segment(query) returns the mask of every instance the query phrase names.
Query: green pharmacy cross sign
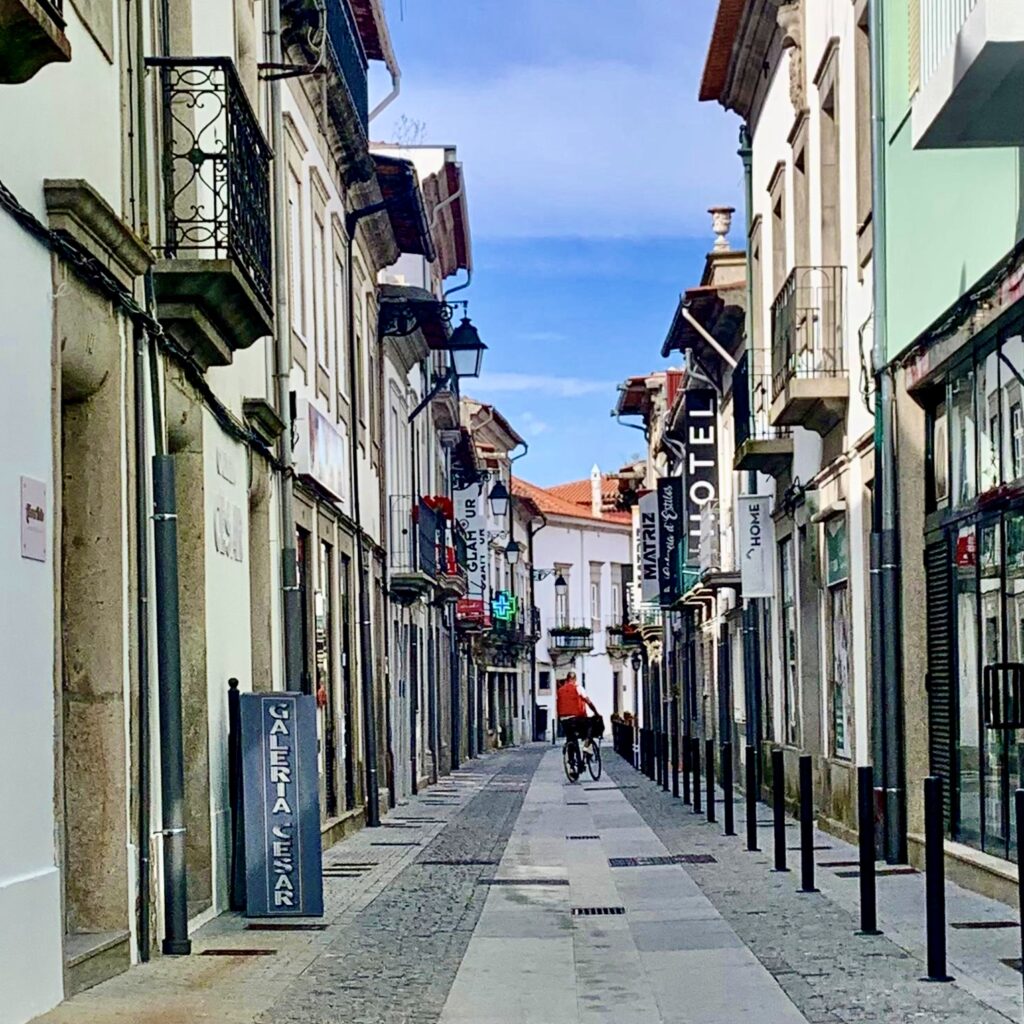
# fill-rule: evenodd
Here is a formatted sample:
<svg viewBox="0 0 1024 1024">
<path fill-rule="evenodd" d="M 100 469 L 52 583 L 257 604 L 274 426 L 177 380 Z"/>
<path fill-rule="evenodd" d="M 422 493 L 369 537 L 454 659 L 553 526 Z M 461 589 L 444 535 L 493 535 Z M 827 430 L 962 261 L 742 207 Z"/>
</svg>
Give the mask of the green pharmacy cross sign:
<svg viewBox="0 0 1024 1024">
<path fill-rule="evenodd" d="M 507 591 L 500 591 L 497 596 L 491 601 L 492 618 L 501 621 L 510 622 L 515 619 L 518 609 L 518 598 Z"/>
</svg>

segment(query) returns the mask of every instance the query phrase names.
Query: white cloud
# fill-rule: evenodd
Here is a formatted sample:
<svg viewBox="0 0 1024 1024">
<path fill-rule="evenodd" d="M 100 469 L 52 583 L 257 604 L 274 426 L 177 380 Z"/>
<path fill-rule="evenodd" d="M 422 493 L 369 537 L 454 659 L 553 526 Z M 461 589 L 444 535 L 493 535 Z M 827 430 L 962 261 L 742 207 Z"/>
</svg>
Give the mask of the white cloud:
<svg viewBox="0 0 1024 1024">
<path fill-rule="evenodd" d="M 517 424 L 523 433 L 530 437 L 536 437 L 547 432 L 551 429 L 549 424 L 539 418 L 533 412 L 527 411 L 520 414 L 516 417 Z"/>
<path fill-rule="evenodd" d="M 615 59 L 563 57 L 558 64 L 508 64 L 493 78 L 481 76 L 470 84 L 439 76 L 420 79 L 403 96 L 393 117 L 403 114 L 429 124 L 430 138 L 456 141 L 467 175 L 467 191 L 474 234 L 493 237 L 573 237 L 590 238 L 692 235 L 712 237 L 706 207 L 741 199 L 742 169 L 737 156 L 737 121 L 716 105 L 696 103 L 696 80 L 691 67 L 660 57 L 657 63 L 632 65 Z"/>
<path fill-rule="evenodd" d="M 490 372 L 483 375 L 473 386 L 473 390 L 480 393 L 523 392 L 530 392 L 556 397 L 568 398 L 600 393 L 607 393 L 610 399 L 614 398 L 616 384 L 612 382 L 592 379 L 506 372 Z"/>
</svg>

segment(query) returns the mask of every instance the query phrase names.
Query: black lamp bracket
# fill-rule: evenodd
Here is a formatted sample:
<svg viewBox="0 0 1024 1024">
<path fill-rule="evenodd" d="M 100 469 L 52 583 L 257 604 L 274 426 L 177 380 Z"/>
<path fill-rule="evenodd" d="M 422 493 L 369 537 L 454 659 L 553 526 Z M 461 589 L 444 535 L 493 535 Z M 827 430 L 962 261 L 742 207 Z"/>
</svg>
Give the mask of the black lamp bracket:
<svg viewBox="0 0 1024 1024">
<path fill-rule="evenodd" d="M 465 308 L 469 304 L 465 301 L 451 303 L 440 301 L 406 299 L 399 302 L 386 301 L 381 304 L 378 319 L 378 337 L 406 337 L 423 327 L 426 317 L 439 316 L 446 324 L 450 324 L 458 306 Z"/>
</svg>

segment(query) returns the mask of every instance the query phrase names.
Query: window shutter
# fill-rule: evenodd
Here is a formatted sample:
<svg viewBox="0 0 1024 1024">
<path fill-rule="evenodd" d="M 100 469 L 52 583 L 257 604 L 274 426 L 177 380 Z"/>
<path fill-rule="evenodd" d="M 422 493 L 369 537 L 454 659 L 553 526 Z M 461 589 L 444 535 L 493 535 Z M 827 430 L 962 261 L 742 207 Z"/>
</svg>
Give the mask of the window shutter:
<svg viewBox="0 0 1024 1024">
<path fill-rule="evenodd" d="M 921 82 L 921 35 L 920 0 L 908 0 L 908 94 L 911 98 L 919 89 Z"/>
<path fill-rule="evenodd" d="M 948 541 L 944 540 L 927 545 L 925 552 L 928 673 L 929 761 L 931 774 L 941 776 L 944 781 L 944 812 L 948 831 L 952 822 L 953 792 L 953 760 L 955 704 L 953 690 L 953 637 L 952 568 Z"/>
</svg>

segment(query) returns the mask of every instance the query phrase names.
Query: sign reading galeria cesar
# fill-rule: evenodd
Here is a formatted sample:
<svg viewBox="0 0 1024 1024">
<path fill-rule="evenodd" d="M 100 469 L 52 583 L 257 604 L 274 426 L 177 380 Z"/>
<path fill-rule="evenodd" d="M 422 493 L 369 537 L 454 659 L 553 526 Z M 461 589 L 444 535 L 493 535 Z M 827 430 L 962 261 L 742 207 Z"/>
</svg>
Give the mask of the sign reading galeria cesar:
<svg viewBox="0 0 1024 1024">
<path fill-rule="evenodd" d="M 246 879 L 246 912 L 248 917 L 323 917 L 322 859 L 317 764 L 316 697 L 294 693 L 268 694 L 242 694 L 240 703 L 242 732 Z"/>
</svg>

